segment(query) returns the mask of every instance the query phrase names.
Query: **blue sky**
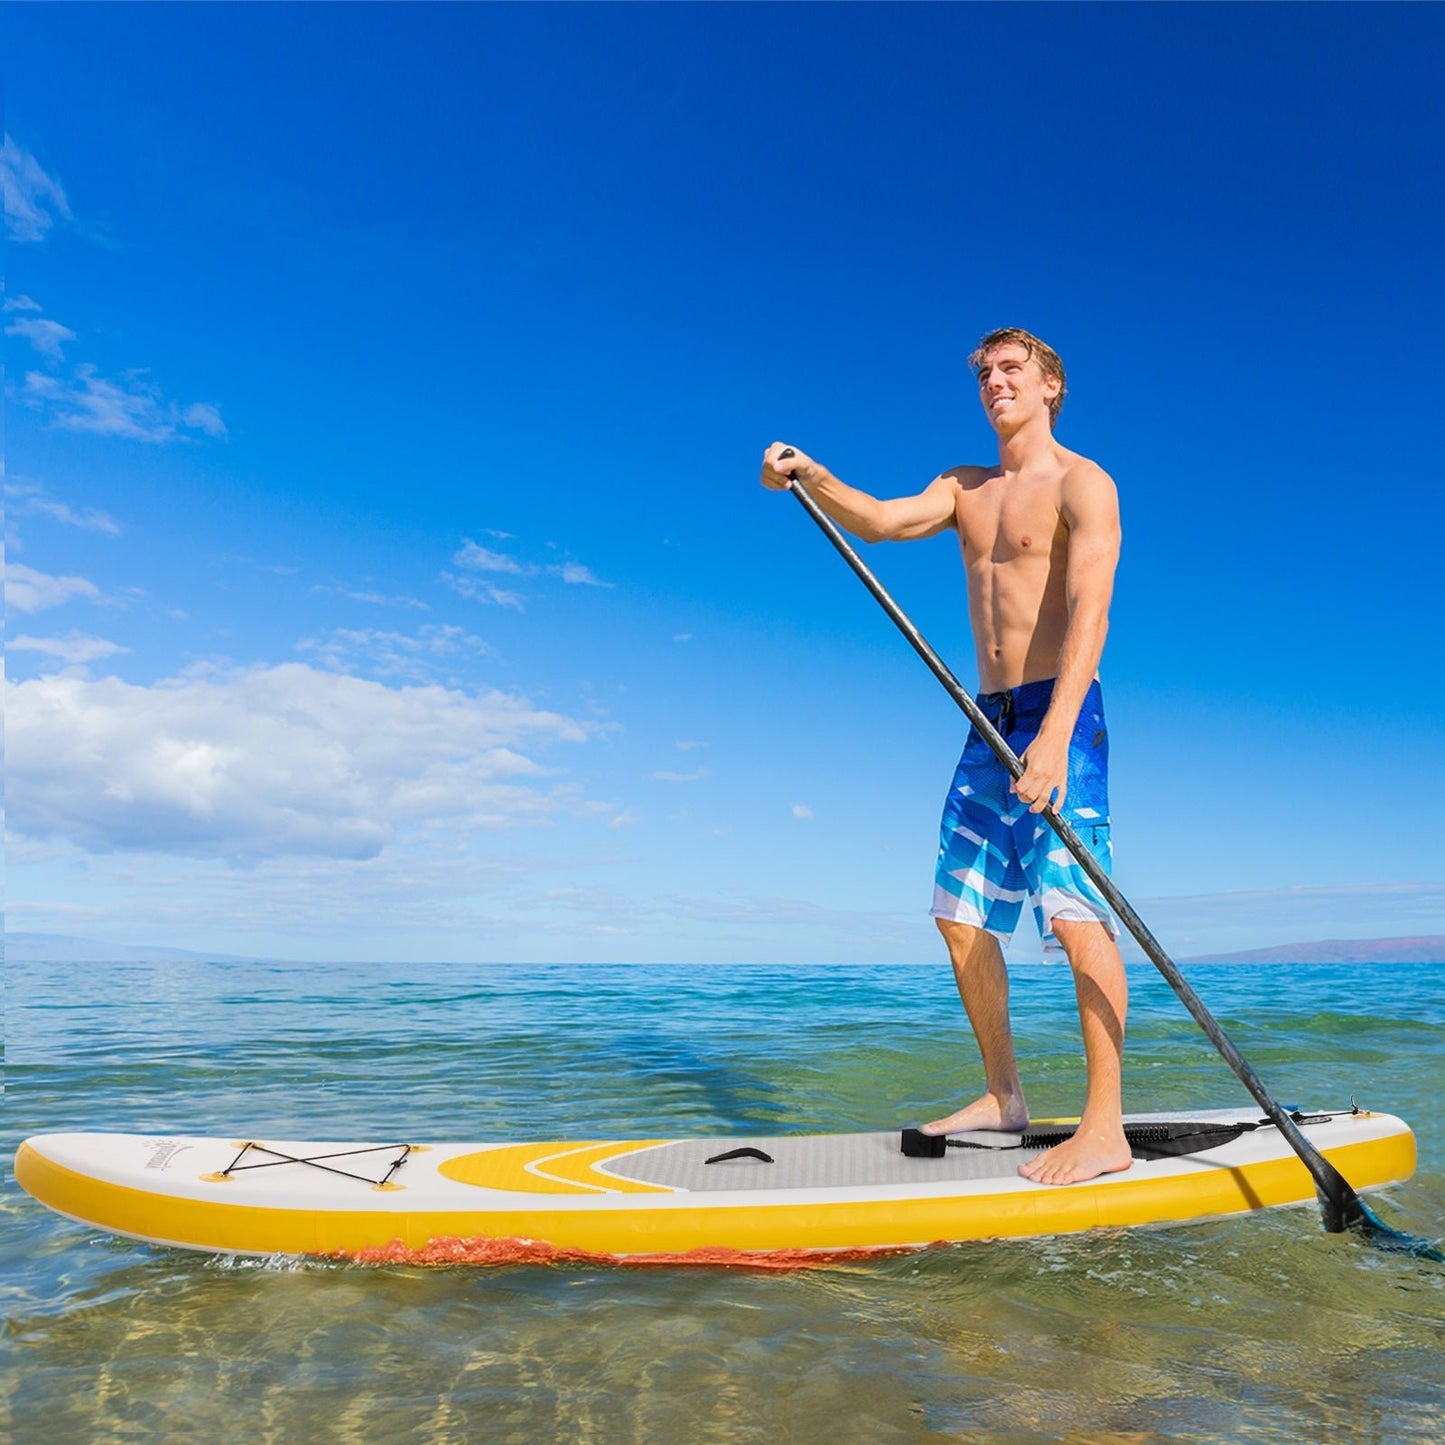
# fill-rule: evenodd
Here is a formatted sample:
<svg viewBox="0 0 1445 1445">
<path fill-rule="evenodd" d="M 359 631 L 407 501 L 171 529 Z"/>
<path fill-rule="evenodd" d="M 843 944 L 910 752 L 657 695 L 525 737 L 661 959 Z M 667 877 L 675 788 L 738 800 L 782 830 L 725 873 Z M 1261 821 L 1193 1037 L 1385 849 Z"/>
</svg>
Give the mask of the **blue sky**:
<svg viewBox="0 0 1445 1445">
<path fill-rule="evenodd" d="M 868 490 L 895 495 L 995 451 L 963 359 L 985 329 L 1022 323 L 1051 340 L 1070 368 L 1060 439 L 1104 464 L 1120 485 L 1126 541 L 1103 672 L 1112 720 L 1117 878 L 1167 946 L 1182 956 L 1312 938 L 1445 932 L 1445 866 L 1433 804 L 1445 782 L 1437 592 L 1440 472 L 1433 426 L 1442 309 L 1437 77 L 1445 14 L 1435 6 L 14 6 L 6 13 L 8 926 L 139 943 L 308 958 L 851 961 L 934 957 L 928 906 L 938 810 L 963 735 L 959 716 L 794 503 L 755 484 L 762 446 L 785 437 Z M 967 683 L 974 682 L 956 543 L 947 538 L 868 552 L 878 572 Z"/>
</svg>

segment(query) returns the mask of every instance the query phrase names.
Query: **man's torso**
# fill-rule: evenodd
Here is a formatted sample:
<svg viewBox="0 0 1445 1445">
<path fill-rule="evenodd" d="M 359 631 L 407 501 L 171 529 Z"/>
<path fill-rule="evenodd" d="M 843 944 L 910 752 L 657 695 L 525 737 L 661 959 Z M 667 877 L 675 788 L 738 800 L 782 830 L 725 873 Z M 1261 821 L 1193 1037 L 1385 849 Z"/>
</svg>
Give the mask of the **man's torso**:
<svg viewBox="0 0 1445 1445">
<path fill-rule="evenodd" d="M 981 689 L 999 691 L 1057 675 L 1059 658 L 1068 622 L 1067 579 L 1068 526 L 1063 513 L 1063 491 L 1071 465 L 1085 460 L 1065 453 L 1044 465 L 1006 477 L 999 467 L 958 467 L 950 473 L 957 483 L 956 521 L 966 574 L 970 621 L 975 640 Z"/>
</svg>

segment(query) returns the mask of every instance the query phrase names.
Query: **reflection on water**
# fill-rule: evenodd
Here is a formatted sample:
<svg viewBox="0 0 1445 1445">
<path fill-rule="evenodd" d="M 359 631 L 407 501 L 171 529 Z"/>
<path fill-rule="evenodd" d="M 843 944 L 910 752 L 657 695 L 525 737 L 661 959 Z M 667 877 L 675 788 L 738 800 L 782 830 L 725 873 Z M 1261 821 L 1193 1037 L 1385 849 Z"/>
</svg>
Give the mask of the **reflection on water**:
<svg viewBox="0 0 1445 1445">
<path fill-rule="evenodd" d="M 6 1311 L 0 1431 L 17 1440 L 415 1441 L 997 1441 L 1315 1441 L 1338 1429 L 1352 1441 L 1445 1440 L 1445 1270 L 1324 1235 L 1307 1207 L 1200 1225 L 940 1249 L 777 1276 L 739 1270 L 379 1267 L 209 1258 L 106 1239 L 37 1207 L 9 1186 L 0 1203 Z M 91 1128 L 362 1137 L 382 1131 L 469 1139 L 881 1128 L 937 1110 L 971 1084 L 976 1071 L 947 976 L 937 969 L 255 968 L 121 965 L 103 969 L 22 965 L 10 970 L 7 1144 L 36 1129 Z M 1420 1135 L 1421 1173 L 1378 1201 L 1401 1227 L 1438 1238 L 1445 1213 L 1445 1143 L 1433 1113 L 1445 1082 L 1443 969 L 1273 968 L 1196 970 L 1196 985 L 1279 1095 L 1312 1107 L 1359 1100 L 1409 1117 Z M 1131 1108 L 1241 1103 L 1245 1096 L 1161 983 L 1137 973 L 1126 1076 Z M 1017 1030 L 1037 1113 L 1065 1113 L 1078 1106 L 1082 1070 L 1067 973 L 1021 969 L 1015 987 Z"/>
</svg>

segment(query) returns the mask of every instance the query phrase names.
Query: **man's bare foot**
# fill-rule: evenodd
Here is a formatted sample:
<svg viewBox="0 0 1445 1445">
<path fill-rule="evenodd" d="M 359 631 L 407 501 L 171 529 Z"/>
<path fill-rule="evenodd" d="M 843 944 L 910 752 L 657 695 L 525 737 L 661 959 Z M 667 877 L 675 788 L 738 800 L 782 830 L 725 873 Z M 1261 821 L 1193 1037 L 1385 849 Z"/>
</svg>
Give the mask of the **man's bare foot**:
<svg viewBox="0 0 1445 1445">
<path fill-rule="evenodd" d="M 1073 1136 L 1019 1167 L 1018 1172 L 1022 1177 L 1044 1184 L 1061 1185 L 1087 1181 L 1103 1174 L 1127 1170 L 1133 1162 L 1130 1148 L 1120 1128 L 1085 1130 L 1082 1126 Z"/>
<path fill-rule="evenodd" d="M 990 1130 L 1017 1132 L 1027 1129 L 1029 1118 L 1026 1102 L 1021 1094 L 1000 1096 L 989 1093 L 951 1115 L 924 1124 L 919 1132 L 932 1136 L 976 1130 Z"/>
</svg>

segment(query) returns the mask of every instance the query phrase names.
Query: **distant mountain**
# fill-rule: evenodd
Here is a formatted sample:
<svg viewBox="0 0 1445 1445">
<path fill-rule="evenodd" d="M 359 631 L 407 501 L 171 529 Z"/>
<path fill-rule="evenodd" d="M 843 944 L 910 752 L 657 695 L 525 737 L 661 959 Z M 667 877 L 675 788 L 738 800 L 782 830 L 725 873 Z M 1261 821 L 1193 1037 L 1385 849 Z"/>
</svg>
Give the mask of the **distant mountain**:
<svg viewBox="0 0 1445 1445">
<path fill-rule="evenodd" d="M 1185 961 L 1195 963 L 1213 962 L 1226 963 L 1436 963 L 1445 962 L 1445 934 L 1374 939 L 1331 939 L 1283 945 L 1268 948 L 1223 954 L 1200 955 Z"/>
<path fill-rule="evenodd" d="M 24 932 L 8 932 L 5 937 L 5 954 L 7 962 L 168 962 L 200 961 L 231 962 L 256 961 L 255 956 L 200 952 L 168 947 L 122 945 L 69 936 Z"/>
</svg>

